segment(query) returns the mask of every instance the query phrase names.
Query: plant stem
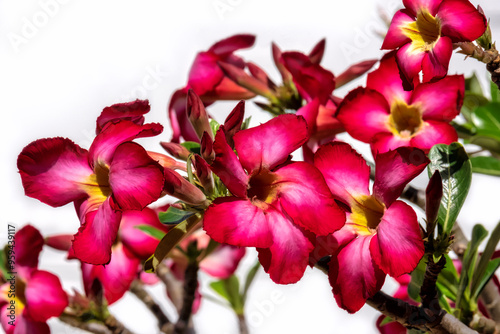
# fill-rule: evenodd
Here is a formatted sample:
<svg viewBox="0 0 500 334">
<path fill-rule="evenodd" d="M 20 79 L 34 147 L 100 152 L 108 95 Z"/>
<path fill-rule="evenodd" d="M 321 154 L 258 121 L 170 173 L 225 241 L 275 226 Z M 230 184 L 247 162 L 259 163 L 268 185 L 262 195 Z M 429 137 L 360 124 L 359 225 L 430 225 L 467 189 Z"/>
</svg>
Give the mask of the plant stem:
<svg viewBox="0 0 500 334">
<path fill-rule="evenodd" d="M 195 299 L 195 294 L 198 284 L 198 274 L 199 266 L 196 260 L 190 260 L 185 273 L 184 289 L 184 293 L 182 307 L 179 313 L 179 317 L 177 322 L 175 325 L 174 334 L 185 334 L 189 326 L 189 322 L 191 317 L 193 304 Z"/>
<path fill-rule="evenodd" d="M 443 310 L 439 309 L 414 306 L 407 303 L 399 299 L 394 298 L 380 291 L 367 300 L 367 304 L 376 309 L 385 315 L 400 323 L 406 327 L 412 329 L 419 329 L 427 332 L 439 334 L 451 333 L 454 334 L 471 334 L 477 332 L 468 327 L 457 319 Z"/>
<path fill-rule="evenodd" d="M 242 334 L 249 334 L 249 332 L 248 328 L 244 314 L 241 314 L 237 315 L 238 319 L 239 329 L 239 333 Z"/>
<path fill-rule="evenodd" d="M 423 307 L 428 308 L 432 306 L 440 309 L 439 302 L 437 298 L 437 294 L 436 283 L 438 276 L 446 264 L 446 260 L 445 256 L 441 256 L 437 263 L 434 262 L 432 254 L 428 254 L 428 260 L 425 274 L 422 286 L 421 285 L 420 295 Z"/>
<path fill-rule="evenodd" d="M 144 285 L 138 280 L 134 280 L 131 285 L 130 290 L 138 299 L 142 301 L 158 320 L 158 326 L 163 333 L 166 330 L 163 330 L 170 322 L 168 318 L 162 310 L 160 306 L 159 306 L 148 292 L 144 289 Z"/>
<path fill-rule="evenodd" d="M 183 288 L 182 282 L 176 279 L 173 275 L 168 267 L 164 263 L 160 263 L 157 268 L 156 273 L 159 279 L 165 284 L 166 288 L 169 293 L 169 297 L 172 303 L 178 312 L 180 312 L 182 305 L 183 298 L 182 294 Z"/>
<path fill-rule="evenodd" d="M 71 326 L 77 328 L 87 331 L 91 333 L 100 334 L 111 334 L 110 330 L 102 323 L 97 321 L 82 321 L 76 316 L 64 313 L 57 318 L 62 322 Z"/>
<path fill-rule="evenodd" d="M 113 315 L 110 314 L 105 318 L 104 323 L 108 329 L 109 329 L 112 334 L 131 334 L 134 332 L 132 332 L 125 327 L 120 321 L 113 316 Z"/>
</svg>

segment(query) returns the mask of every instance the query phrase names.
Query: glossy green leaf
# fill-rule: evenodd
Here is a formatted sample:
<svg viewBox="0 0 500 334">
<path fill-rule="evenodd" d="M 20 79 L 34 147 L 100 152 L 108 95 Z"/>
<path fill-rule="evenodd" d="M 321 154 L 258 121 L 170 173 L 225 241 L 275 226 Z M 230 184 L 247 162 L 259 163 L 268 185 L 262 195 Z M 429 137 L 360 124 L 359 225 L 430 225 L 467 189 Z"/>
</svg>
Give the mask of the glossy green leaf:
<svg viewBox="0 0 500 334">
<path fill-rule="evenodd" d="M 476 289 L 473 294 L 472 299 L 476 302 L 479 297 L 479 296 L 486 285 L 491 278 L 492 278 L 496 271 L 500 266 L 500 258 L 496 258 L 488 263 L 485 271 L 482 277 L 478 282 Z"/>
<path fill-rule="evenodd" d="M 244 289 L 243 290 L 242 295 L 243 303 L 246 299 L 246 297 L 249 289 L 260 267 L 260 263 L 258 260 L 252 268 L 251 268 L 247 274 L 245 281 Z"/>
<path fill-rule="evenodd" d="M 475 157 L 471 157 L 470 159 L 472 166 L 472 170 L 474 173 L 478 173 L 495 176 L 500 176 L 500 160 L 494 157 L 490 156 L 479 156 Z"/>
<path fill-rule="evenodd" d="M 457 291 L 459 276 L 453 263 L 453 260 L 447 255 L 442 255 L 446 257 L 446 262 L 445 266 L 440 273 L 437 279 L 437 286 L 439 291 L 448 298 L 454 301 L 456 300 Z"/>
<path fill-rule="evenodd" d="M 471 239 L 465 252 L 464 257 L 462 263 L 462 269 L 461 273 L 458 287 L 456 304 L 458 309 L 462 309 L 464 306 L 468 306 L 468 302 L 470 295 L 471 297 L 470 289 L 467 289 L 471 280 L 472 276 L 477 260 L 478 248 L 481 243 L 486 237 L 488 233 L 486 229 L 480 224 L 476 224 L 473 229 Z"/>
<path fill-rule="evenodd" d="M 170 225 L 174 225 L 179 223 L 194 215 L 195 214 L 194 212 L 181 210 L 177 208 L 170 206 L 166 212 L 160 212 L 159 215 L 159 219 L 161 223 Z"/>
<path fill-rule="evenodd" d="M 480 280 L 482 279 L 492 256 L 500 239 L 500 222 L 492 232 L 486 246 L 484 251 L 479 261 L 476 269 L 473 274 L 471 285 L 471 290 L 474 294 L 478 288 Z"/>
<path fill-rule="evenodd" d="M 428 168 L 430 178 L 436 169 L 441 175 L 443 186 L 443 194 L 438 215 L 438 233 L 440 236 L 443 232 L 448 237 L 466 198 L 470 187 L 472 175 L 472 170 L 471 163 L 463 146 L 459 143 L 453 143 L 450 145 L 439 144 L 432 147 L 429 153 L 429 158 L 431 161 Z"/>
<path fill-rule="evenodd" d="M 197 154 L 200 154 L 201 145 L 199 143 L 190 141 L 187 141 L 180 144 L 185 147 L 189 152 Z"/>
<path fill-rule="evenodd" d="M 173 248 L 189 233 L 198 225 L 201 219 L 201 216 L 195 215 L 182 222 L 178 224 L 174 227 L 162 238 L 157 247 L 153 255 L 149 258 L 148 258 L 144 264 L 144 270 L 149 273 L 155 272 L 157 267 L 166 257 Z"/>
<path fill-rule="evenodd" d="M 484 130 L 481 135 L 475 135 L 469 139 L 469 143 L 474 144 L 492 152 L 499 153 L 500 153 L 500 134 L 492 133 L 494 132 Z"/>
<path fill-rule="evenodd" d="M 140 230 L 151 236 L 156 239 L 160 240 L 164 237 L 166 233 L 165 232 L 154 227 L 150 225 L 139 225 L 135 226 L 135 228 Z"/>
</svg>

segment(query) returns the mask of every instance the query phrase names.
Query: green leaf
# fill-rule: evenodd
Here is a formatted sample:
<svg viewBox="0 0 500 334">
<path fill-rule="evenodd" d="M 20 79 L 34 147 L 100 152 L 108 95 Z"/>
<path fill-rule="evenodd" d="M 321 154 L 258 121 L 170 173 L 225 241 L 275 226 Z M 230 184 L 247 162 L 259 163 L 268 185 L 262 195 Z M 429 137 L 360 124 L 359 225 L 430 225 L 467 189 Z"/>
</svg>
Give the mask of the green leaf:
<svg viewBox="0 0 500 334">
<path fill-rule="evenodd" d="M 484 276 L 484 272 L 485 272 L 492 256 L 500 239 L 500 223 L 498 223 L 495 228 L 492 232 L 484 251 L 480 259 L 476 269 L 474 272 L 473 277 L 471 284 L 471 289 L 473 296 L 478 288 L 480 279 Z"/>
<path fill-rule="evenodd" d="M 437 286 L 439 291 L 448 298 L 455 302 L 456 299 L 457 289 L 459 277 L 455 267 L 451 258 L 447 255 L 443 255 L 446 259 L 446 263 L 444 268 L 440 273 L 437 279 Z"/>
<path fill-rule="evenodd" d="M 242 130 L 248 129 L 250 124 L 251 118 L 251 116 L 248 117 L 242 122 L 241 129 Z"/>
<path fill-rule="evenodd" d="M 475 135 L 469 139 L 469 143 L 474 144 L 495 153 L 500 153 L 500 135 L 490 131 L 483 130 L 481 135 Z"/>
<path fill-rule="evenodd" d="M 148 258 L 144 264 L 144 270 L 149 273 L 155 272 L 157 267 L 166 257 L 171 250 L 189 233 L 196 227 L 201 220 L 201 215 L 195 215 L 182 222 L 178 224 L 174 227 L 162 238 L 157 247 L 153 255 L 149 258 Z"/>
<path fill-rule="evenodd" d="M 217 132 L 220 126 L 218 122 L 215 120 L 214 119 L 210 119 L 210 126 L 213 134 L 215 135 Z"/>
<path fill-rule="evenodd" d="M 260 263 L 261 262 L 257 261 L 254 266 L 250 269 L 246 276 L 244 288 L 242 294 L 243 303 L 245 302 L 248 290 L 252 283 L 260 267 Z"/>
<path fill-rule="evenodd" d="M 390 322 L 394 322 L 394 320 L 390 317 L 386 316 L 385 315 L 383 319 L 380 323 L 379 326 L 382 327 L 387 324 L 392 323 Z"/>
<path fill-rule="evenodd" d="M 180 144 L 180 145 L 184 146 L 189 152 L 197 154 L 200 154 L 201 145 L 199 143 L 190 141 L 187 141 Z"/>
<path fill-rule="evenodd" d="M 140 230 L 151 236 L 156 239 L 160 240 L 164 237 L 166 233 L 150 225 L 139 225 L 135 226 L 135 228 Z"/>
<path fill-rule="evenodd" d="M 480 224 L 476 224 L 473 229 L 471 241 L 469 241 L 467 249 L 466 249 L 462 263 L 462 269 L 460 277 L 457 295 L 456 305 L 457 309 L 462 310 L 465 306 L 468 307 L 468 299 L 471 295 L 470 293 L 470 289 L 466 291 L 467 288 L 472 277 L 473 272 L 475 268 L 476 260 L 477 260 L 478 248 L 480 244 L 486 237 L 488 233 L 486 229 Z"/>
<path fill-rule="evenodd" d="M 485 271 L 482 277 L 478 282 L 477 288 L 476 289 L 473 293 L 472 298 L 476 302 L 478 298 L 484 288 L 488 282 L 493 276 L 500 265 L 500 258 L 496 258 L 488 263 Z"/>
<path fill-rule="evenodd" d="M 13 270 L 8 270 L 8 260 L 7 262 L 8 256 L 8 252 L 10 249 L 11 248 L 7 245 L 3 248 L 5 249 L 0 249 L 0 271 L 2 275 L 3 278 L 7 279 L 10 275 L 8 272 Z"/>
<path fill-rule="evenodd" d="M 462 106 L 461 113 L 465 118 L 468 121 L 470 121 L 472 112 L 477 108 L 481 106 L 487 105 L 490 101 L 481 94 L 477 94 L 468 92 L 465 93 L 464 101 Z"/>
<path fill-rule="evenodd" d="M 174 225 L 179 223 L 194 215 L 195 214 L 194 212 L 181 210 L 177 208 L 170 206 L 166 212 L 160 212 L 159 215 L 159 219 L 161 223 L 170 225 Z"/>
<path fill-rule="evenodd" d="M 500 102 L 500 91 L 497 85 L 492 81 L 490 81 L 490 86 L 491 100 L 494 102 Z"/>
<path fill-rule="evenodd" d="M 500 160 L 494 157 L 490 156 L 480 156 L 476 157 L 471 157 L 470 159 L 472 166 L 472 170 L 474 173 L 478 173 L 495 176 L 500 176 Z"/>
<path fill-rule="evenodd" d="M 475 72 L 471 75 L 472 76 L 465 79 L 465 90 L 468 92 L 473 93 L 479 95 L 484 95 L 483 92 L 479 79 L 478 80 L 477 76 Z"/>
<path fill-rule="evenodd" d="M 438 215 L 438 232 L 440 236 L 443 232 L 448 237 L 466 198 L 470 187 L 472 175 L 472 170 L 471 163 L 463 146 L 459 143 L 453 143 L 450 145 L 439 144 L 432 147 L 429 153 L 429 158 L 431 161 L 428 168 L 430 178 L 436 169 L 441 175 L 443 186 L 443 194 Z"/>
<path fill-rule="evenodd" d="M 472 122 L 476 128 L 478 134 L 489 133 L 500 135 L 500 102 L 491 102 L 491 103 L 477 108 L 472 112 L 471 117 Z"/>
<path fill-rule="evenodd" d="M 427 256 L 424 256 L 411 274 L 411 280 L 408 286 L 408 295 L 414 300 L 418 302 L 420 301 L 420 295 L 419 295 L 421 287 L 423 283 L 426 269 L 427 260 Z"/>
<path fill-rule="evenodd" d="M 232 275 L 228 278 L 210 283 L 210 287 L 217 293 L 229 302 L 231 306 L 235 313 L 239 315 L 243 314 L 243 309 L 244 309 L 242 297 L 239 290 L 239 281 L 236 275 Z"/>
</svg>

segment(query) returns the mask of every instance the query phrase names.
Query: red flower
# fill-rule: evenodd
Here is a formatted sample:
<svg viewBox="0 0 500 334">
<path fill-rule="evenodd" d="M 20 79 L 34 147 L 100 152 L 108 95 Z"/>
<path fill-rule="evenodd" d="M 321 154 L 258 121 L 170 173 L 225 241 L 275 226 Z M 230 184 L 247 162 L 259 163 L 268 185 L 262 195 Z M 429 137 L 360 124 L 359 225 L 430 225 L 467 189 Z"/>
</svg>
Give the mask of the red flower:
<svg viewBox="0 0 500 334">
<path fill-rule="evenodd" d="M 486 18 L 467 0 L 403 0 L 406 9 L 398 11 L 393 18 L 381 49 L 398 49 L 396 58 L 400 69 L 408 84 L 411 84 L 422 69 L 424 82 L 440 79 L 446 76 L 453 48 L 453 43 L 469 41 L 473 41 L 483 34 L 487 26 Z"/>
<path fill-rule="evenodd" d="M 402 148 L 379 155 L 375 158 L 376 172 L 372 195 L 369 191 L 370 169 L 362 157 L 347 144 L 337 142 L 322 146 L 315 154 L 315 166 L 322 172 L 329 187 L 335 197 L 350 207 L 346 223 L 343 228 L 322 240 L 317 244 L 333 246 L 329 251 L 332 256 L 329 266 L 329 277 L 335 298 L 339 306 L 351 313 L 358 311 L 370 297 L 380 290 L 384 282 L 386 274 L 396 277 L 412 271 L 417 265 L 424 253 L 424 246 L 416 214 L 410 206 L 403 202 L 397 200 L 406 184 L 423 170 L 429 161 L 421 150 L 410 148 Z"/>
<path fill-rule="evenodd" d="M 288 161 L 289 155 L 307 140 L 307 128 L 303 118 L 295 115 L 281 115 L 257 127 L 237 132 L 233 137 L 238 158 L 226 141 L 223 126 L 217 133 L 214 144 L 216 156 L 211 168 L 221 179 L 233 196 L 217 198 L 207 210 L 204 219 L 204 228 L 209 236 L 218 242 L 244 247 L 257 247 L 260 262 L 273 281 L 283 284 L 294 283 L 301 278 L 308 263 L 308 256 L 314 247 L 311 241 L 313 234 L 326 235 L 338 229 L 344 224 L 345 214 L 336 204 L 318 170 L 308 163 Z"/>
<path fill-rule="evenodd" d="M 457 133 L 449 123 L 459 114 L 462 104 L 465 90 L 464 79 L 462 75 L 449 76 L 437 82 L 419 84 L 415 78 L 416 88 L 412 91 L 405 91 L 399 73 L 393 52 L 383 58 L 378 69 L 368 74 L 367 87 L 355 89 L 347 95 L 338 110 L 337 118 L 341 121 L 349 134 L 356 139 L 370 144 L 374 155 L 405 146 L 416 147 L 428 152 L 434 144 L 450 144 L 458 139 Z"/>
</svg>

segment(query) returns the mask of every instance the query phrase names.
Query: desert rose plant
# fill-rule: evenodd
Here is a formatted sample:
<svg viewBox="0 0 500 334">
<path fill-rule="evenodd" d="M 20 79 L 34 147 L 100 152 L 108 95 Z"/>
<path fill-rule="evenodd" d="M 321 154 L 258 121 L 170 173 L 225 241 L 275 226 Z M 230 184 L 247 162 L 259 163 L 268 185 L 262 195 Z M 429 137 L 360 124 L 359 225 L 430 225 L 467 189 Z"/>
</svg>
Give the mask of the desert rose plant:
<svg viewBox="0 0 500 334">
<path fill-rule="evenodd" d="M 270 54 L 282 82 L 275 82 L 263 68 L 239 55 L 256 43 L 255 35 L 237 33 L 196 54 L 185 85 L 171 94 L 166 114 L 173 134 L 171 141 L 161 141 L 162 152 L 147 151 L 137 140 L 161 135 L 163 125 L 145 122 L 150 108 L 148 100 L 120 101 L 96 114 L 96 135 L 88 150 L 63 137 L 42 138 L 26 145 L 16 163 L 26 195 L 56 208 L 73 203 L 81 227 L 73 234 L 43 236 L 30 224 L 16 232 L 0 254 L 1 292 L 1 324 L 6 333 L 50 333 L 46 320 L 55 317 L 68 325 L 94 333 L 131 333 L 107 308 L 131 291 L 157 319 L 159 333 L 195 333 L 198 328 L 192 316 L 207 297 L 232 309 L 238 321 L 240 334 L 252 332 L 246 324 L 245 303 L 251 285 L 260 267 L 276 285 L 299 283 L 308 267 L 324 273 L 338 307 L 354 314 L 366 304 L 381 312 L 375 326 L 380 333 L 500 333 L 500 290 L 495 272 L 500 265 L 496 247 L 500 238 L 500 224 L 489 233 L 481 224 L 474 226 L 469 242 L 456 220 L 470 187 L 473 172 L 500 177 L 500 60 L 485 13 L 467 0 L 403 0 L 400 10 L 396 12 L 380 45 L 386 55 L 354 64 L 337 75 L 321 65 L 327 41 L 320 40 L 309 53 L 282 50 L 273 42 Z M 65 291 L 55 272 L 38 269 L 38 256 L 44 247 L 61 251 L 80 265 L 83 291 Z M 491 96 L 487 96 L 477 84 L 477 78 L 447 73 L 453 50 L 484 63 L 491 76 Z M 242 283 L 235 273 L 248 248 L 255 248 L 258 255 Z M 221 100 L 234 100 L 234 108 L 220 125 L 210 107 Z M 244 107 L 251 101 L 271 118 L 261 124 L 253 124 Z M 164 285 L 166 292 L 160 296 L 174 307 L 168 313 L 148 290 L 149 285 Z M 393 278 L 400 286 L 393 296 L 381 290 L 385 281 Z M 335 90 L 368 73 L 345 95 Z M 200 288 L 200 278 L 209 275 L 210 296 Z M 427 182 L 426 189 L 416 189 L 410 182 L 418 176 Z M 364 156 L 355 149 L 357 141 L 370 147 L 371 154 Z"/>
</svg>

